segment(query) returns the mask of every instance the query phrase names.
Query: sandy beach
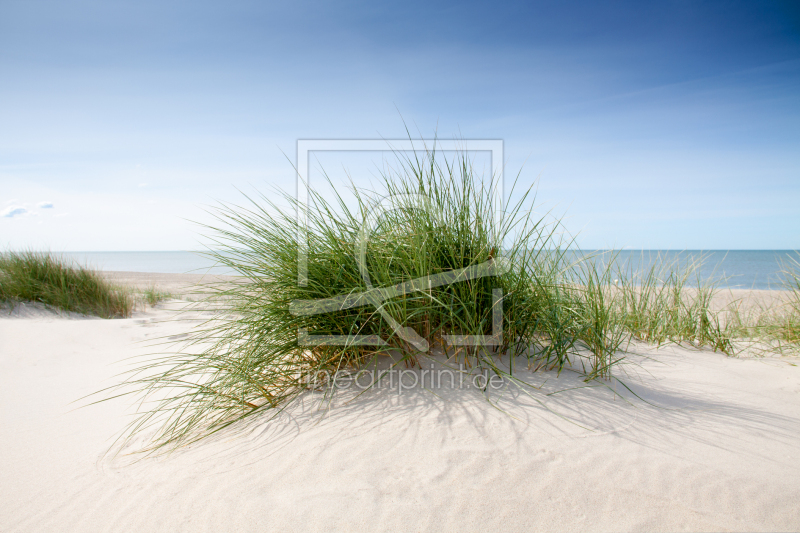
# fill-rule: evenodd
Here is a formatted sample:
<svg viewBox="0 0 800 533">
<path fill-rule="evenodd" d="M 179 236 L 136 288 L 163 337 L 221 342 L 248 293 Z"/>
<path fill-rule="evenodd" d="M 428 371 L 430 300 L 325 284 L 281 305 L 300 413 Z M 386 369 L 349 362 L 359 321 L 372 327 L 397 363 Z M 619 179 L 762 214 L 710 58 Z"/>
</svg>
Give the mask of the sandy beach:
<svg viewBox="0 0 800 533">
<path fill-rule="evenodd" d="M 153 287 L 180 298 L 191 299 L 199 294 L 205 294 L 204 286 L 236 281 L 238 277 L 204 274 L 184 274 L 114 271 L 101 271 L 102 276 L 113 283 L 122 285 L 137 291 L 142 291 Z"/>
<path fill-rule="evenodd" d="M 514 531 L 798 531 L 800 523 L 800 360 L 788 358 L 732 358 L 706 350 L 636 345 L 619 377 L 640 399 L 616 384 L 586 388 L 576 373 L 521 372 L 520 376 L 536 386 L 528 395 L 512 390 L 496 393 L 497 409 L 473 389 L 372 390 L 355 399 L 350 391 L 343 392 L 328 412 L 318 412 L 311 396 L 272 420 L 265 416 L 170 455 L 131 463 L 130 458 L 105 453 L 132 414 L 131 399 L 122 398 L 84 408 L 82 397 L 116 383 L 127 358 L 152 352 L 155 339 L 177 340 L 192 327 L 192 320 L 172 320 L 182 301 L 175 299 L 125 319 L 106 320 L 60 315 L 30 307 L 0 317 L 0 470 L 0 530 L 9 532 L 82 531 Z M 197 279 L 186 275 L 110 273 L 116 281 L 141 288 L 154 284 L 176 295 L 190 294 Z"/>
<path fill-rule="evenodd" d="M 589 532 L 800 532 L 800 0 L 659 2 L 523 1 L 352 2 L 174 1 L 115 2 L 0 0 L 0 533 Z"/>
</svg>

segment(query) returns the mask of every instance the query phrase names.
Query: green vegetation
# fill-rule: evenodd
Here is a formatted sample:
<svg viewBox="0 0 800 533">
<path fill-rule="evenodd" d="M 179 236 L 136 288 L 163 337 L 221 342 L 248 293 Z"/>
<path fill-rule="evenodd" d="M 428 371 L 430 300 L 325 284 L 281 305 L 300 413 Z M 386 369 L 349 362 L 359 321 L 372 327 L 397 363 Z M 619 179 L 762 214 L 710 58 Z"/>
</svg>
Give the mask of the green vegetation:
<svg viewBox="0 0 800 533">
<path fill-rule="evenodd" d="M 785 354 L 794 354 L 800 351 L 800 252 L 793 257 L 787 257 L 782 264 L 782 277 L 781 288 L 786 292 L 787 296 L 782 304 L 770 306 L 761 306 L 758 311 L 743 319 L 739 320 L 743 334 L 760 339 L 769 344 L 769 351 Z"/>
<path fill-rule="evenodd" d="M 111 284 L 102 278 L 93 270 L 72 264 L 66 259 L 49 254 L 30 251 L 10 252 L 0 254 L 0 304 L 13 305 L 19 302 L 37 302 L 61 310 L 106 318 L 129 317 L 135 302 L 128 292 Z"/>
<path fill-rule="evenodd" d="M 163 301 L 170 299 L 174 297 L 171 293 L 164 291 L 160 290 L 157 286 L 153 285 L 141 292 L 144 301 L 151 306 L 154 306 Z"/>
<path fill-rule="evenodd" d="M 669 342 L 689 342 L 698 347 L 707 346 L 730 355 L 734 355 L 732 324 L 722 320 L 723 312 L 712 310 L 711 303 L 718 290 L 716 286 L 699 278 L 699 273 L 703 258 L 687 258 L 686 264 L 682 264 L 684 258 L 679 256 L 667 262 L 659 256 L 644 273 L 630 269 L 621 276 L 619 309 L 615 310 L 622 318 L 626 331 L 635 339 L 659 345 Z M 694 278 L 693 288 L 687 285 Z"/>
<path fill-rule="evenodd" d="M 582 368 L 586 381 L 609 378 L 632 340 L 658 344 L 683 341 L 734 355 L 737 336 L 747 328 L 731 308 L 714 311 L 711 307 L 715 286 L 686 287 L 689 279 L 698 272 L 699 264 L 658 264 L 642 275 L 617 263 L 613 254 L 609 258 L 575 255 L 559 221 L 532 215 L 533 193 L 528 190 L 496 220 L 492 196 L 493 181 L 480 185 L 466 156 L 447 162 L 430 152 L 424 159 L 403 159 L 399 173 L 383 175 L 374 191 L 352 188 L 354 203 L 348 204 L 341 195 L 331 201 L 310 190 L 307 231 L 297 225 L 294 210 L 300 207 L 291 195 L 281 194 L 289 208 L 280 209 L 268 196 L 248 200 L 247 206 L 222 206 L 215 211 L 219 224 L 209 228 L 216 240 L 216 251 L 208 253 L 218 264 L 234 270 L 245 282 L 217 286 L 215 295 L 206 302 L 218 315 L 193 331 L 184 352 L 144 362 L 114 394 L 137 394 L 146 406 L 123 439 L 150 428 L 156 431 L 148 452 L 195 442 L 244 418 L 265 411 L 277 412 L 310 388 L 319 387 L 318 376 L 335 376 L 338 370 L 363 368 L 390 353 L 397 365 L 416 366 L 433 351 L 445 353 L 454 366 L 491 371 L 514 383 L 513 361 L 533 369 Z M 468 346 L 456 341 L 464 336 L 482 336 L 483 341 Z M 298 252 L 307 253 L 307 273 L 298 269 Z M 452 283 L 435 283 L 433 278 L 461 273 Z M 495 275 L 469 276 L 465 272 L 489 272 Z"/>
<path fill-rule="evenodd" d="M 778 331 L 779 338 L 786 342 L 796 344 L 800 344 L 800 252 L 794 257 L 789 259 L 783 264 L 784 281 L 783 288 L 789 292 L 790 296 L 786 305 L 787 311 L 783 314 L 784 318 Z"/>
</svg>

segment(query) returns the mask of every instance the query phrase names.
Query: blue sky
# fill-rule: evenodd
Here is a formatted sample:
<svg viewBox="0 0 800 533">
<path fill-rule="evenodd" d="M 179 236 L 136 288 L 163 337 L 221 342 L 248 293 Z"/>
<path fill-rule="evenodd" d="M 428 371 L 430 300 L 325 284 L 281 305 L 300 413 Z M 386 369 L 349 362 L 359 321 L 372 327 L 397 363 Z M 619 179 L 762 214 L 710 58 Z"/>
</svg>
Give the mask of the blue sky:
<svg viewBox="0 0 800 533">
<path fill-rule="evenodd" d="M 0 248 L 36 247 L 57 250 L 169 250 L 197 248 L 201 237 L 193 221 L 208 221 L 203 207 L 218 200 L 238 201 L 240 189 L 293 188 L 293 161 L 297 138 L 403 138 L 405 120 L 415 135 L 505 139 L 506 175 L 520 173 L 523 186 L 537 181 L 540 208 L 566 216 L 566 224 L 585 248 L 758 249 L 800 249 L 800 5 L 795 2 L 606 2 L 454 3 L 296 2 L 50 2 L 1 0 L 0 5 L 0 215 Z"/>
</svg>

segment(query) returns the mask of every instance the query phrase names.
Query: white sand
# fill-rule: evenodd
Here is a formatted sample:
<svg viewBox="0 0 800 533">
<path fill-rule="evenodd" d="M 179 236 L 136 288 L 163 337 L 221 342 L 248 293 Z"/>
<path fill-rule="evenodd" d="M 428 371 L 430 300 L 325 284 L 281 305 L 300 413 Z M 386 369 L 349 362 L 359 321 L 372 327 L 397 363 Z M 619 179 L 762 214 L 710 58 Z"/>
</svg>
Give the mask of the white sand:
<svg viewBox="0 0 800 533">
<path fill-rule="evenodd" d="M 233 276 L 227 276 L 204 274 L 175 274 L 119 271 L 101 271 L 102 275 L 111 282 L 127 286 L 136 291 L 142 291 L 153 287 L 176 296 L 190 297 L 205 292 L 202 285 L 217 285 L 222 282 L 232 282 L 240 278 Z"/>
<path fill-rule="evenodd" d="M 565 421 L 525 395 L 509 395 L 499 403 L 509 414 L 500 413 L 472 390 L 404 391 L 373 391 L 348 404 L 335 406 L 324 419 L 299 406 L 276 421 L 256 420 L 243 431 L 233 431 L 169 456 L 130 464 L 103 456 L 113 437 L 125 426 L 130 400 L 123 399 L 75 410 L 74 400 L 114 383 L 121 359 L 149 351 L 142 341 L 186 331 L 188 323 L 158 322 L 172 316 L 163 308 L 120 320 L 62 318 L 36 310 L 0 320 L 0 531 L 210 531 L 609 531 L 798 531 L 800 524 L 800 368 L 786 360 L 731 359 L 713 352 L 668 348 L 653 353 L 658 361 L 630 358 L 643 364 L 625 379 L 642 397 L 662 408 L 635 401 L 630 405 L 602 388 L 572 390 L 547 397 L 545 393 L 581 384 L 574 375 L 537 374 L 529 377 L 535 384 L 550 378 L 533 398 L 589 429 Z"/>
</svg>

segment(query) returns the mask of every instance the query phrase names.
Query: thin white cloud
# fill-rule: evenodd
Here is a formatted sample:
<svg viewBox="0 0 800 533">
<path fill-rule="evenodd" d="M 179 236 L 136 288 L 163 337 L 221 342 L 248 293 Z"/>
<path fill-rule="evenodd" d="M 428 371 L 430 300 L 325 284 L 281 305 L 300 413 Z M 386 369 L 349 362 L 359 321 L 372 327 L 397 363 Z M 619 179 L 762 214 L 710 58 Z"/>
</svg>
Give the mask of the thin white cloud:
<svg viewBox="0 0 800 533">
<path fill-rule="evenodd" d="M 40 202 L 38 205 L 39 208 L 46 209 L 54 208 L 54 204 L 52 202 L 44 201 L 45 202 Z"/>
<path fill-rule="evenodd" d="M 21 206 L 17 205 L 13 205 L 8 207 L 1 212 L 0 213 L 0 217 L 4 217 L 11 218 L 15 216 L 22 215 L 29 213 L 27 209 Z"/>
</svg>

